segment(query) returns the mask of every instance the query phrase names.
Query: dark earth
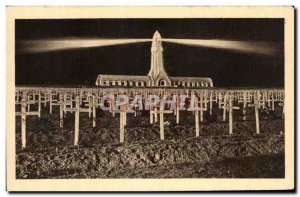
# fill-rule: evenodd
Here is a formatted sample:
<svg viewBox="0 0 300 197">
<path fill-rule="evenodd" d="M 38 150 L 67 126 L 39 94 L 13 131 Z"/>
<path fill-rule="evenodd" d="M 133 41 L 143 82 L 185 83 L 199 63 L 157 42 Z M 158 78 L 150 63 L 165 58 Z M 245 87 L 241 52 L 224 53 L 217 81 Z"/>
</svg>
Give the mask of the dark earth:
<svg viewBox="0 0 300 197">
<path fill-rule="evenodd" d="M 228 135 L 228 121 L 222 123 L 222 110 L 215 110 L 211 116 L 208 112 L 204 112 L 204 120 L 201 124 L 201 133 L 199 138 L 195 138 L 195 130 L 194 115 L 190 112 L 180 112 L 180 124 L 175 124 L 175 117 L 172 113 L 165 115 L 165 121 L 169 121 L 170 125 L 165 127 L 165 141 L 159 140 L 159 124 L 149 125 L 149 115 L 146 111 L 134 118 L 132 113 L 128 115 L 124 144 L 119 143 L 119 118 L 117 114 L 114 118 L 109 112 L 97 111 L 97 126 L 92 128 L 92 118 L 89 118 L 87 113 L 80 113 L 80 138 L 78 147 L 73 146 L 74 134 L 74 113 L 67 113 L 64 119 L 64 128 L 59 128 L 59 107 L 54 106 L 53 113 L 49 115 L 49 105 L 42 109 L 41 118 L 34 116 L 27 117 L 27 148 L 21 151 L 21 122 L 19 117 L 16 118 L 16 178 L 21 179 L 72 178 L 284 178 L 285 167 L 284 142 L 284 121 L 281 114 L 282 108 L 278 107 L 268 115 L 261 110 L 260 115 L 260 134 L 255 134 L 255 124 L 253 107 L 248 110 L 247 120 L 242 120 L 241 110 L 235 110 L 233 116 L 234 124 L 233 135 Z"/>
</svg>

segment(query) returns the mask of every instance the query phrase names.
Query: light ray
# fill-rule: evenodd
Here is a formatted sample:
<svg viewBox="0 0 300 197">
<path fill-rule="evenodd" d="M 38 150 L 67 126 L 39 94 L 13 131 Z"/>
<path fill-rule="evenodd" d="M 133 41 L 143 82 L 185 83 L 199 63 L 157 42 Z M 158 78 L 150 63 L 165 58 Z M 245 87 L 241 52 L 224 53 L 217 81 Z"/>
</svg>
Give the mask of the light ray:
<svg viewBox="0 0 300 197">
<path fill-rule="evenodd" d="M 87 48 L 108 46 L 128 44 L 147 42 L 151 42 L 153 39 L 92 39 L 72 38 L 67 39 L 61 39 L 39 40 L 29 40 L 21 41 L 17 42 L 16 53 L 38 53 L 54 51 L 66 50 L 83 48 Z M 162 41 L 165 42 L 194 46 L 212 48 L 230 50 L 243 53 L 249 53 L 261 55 L 273 56 L 282 55 L 282 48 L 279 43 L 258 41 L 254 42 L 248 41 L 232 41 L 217 39 L 183 39 L 163 38 Z"/>
<path fill-rule="evenodd" d="M 279 43 L 273 42 L 253 41 L 255 42 L 245 41 L 233 41 L 214 39 L 209 40 L 203 39 L 181 39 L 163 38 L 162 41 L 172 43 L 194 46 L 213 48 L 230 50 L 238 52 L 247 53 L 249 53 L 261 55 L 274 56 L 282 54 L 282 50 Z"/>
<path fill-rule="evenodd" d="M 79 39 L 74 38 L 72 39 L 63 39 L 41 40 L 31 40 L 21 41 L 17 43 L 17 53 L 37 53 L 64 50 L 83 48 L 89 48 L 96 47 L 109 46 L 116 45 L 131 44 L 135 43 L 148 42 L 152 41 L 152 39 Z"/>
</svg>

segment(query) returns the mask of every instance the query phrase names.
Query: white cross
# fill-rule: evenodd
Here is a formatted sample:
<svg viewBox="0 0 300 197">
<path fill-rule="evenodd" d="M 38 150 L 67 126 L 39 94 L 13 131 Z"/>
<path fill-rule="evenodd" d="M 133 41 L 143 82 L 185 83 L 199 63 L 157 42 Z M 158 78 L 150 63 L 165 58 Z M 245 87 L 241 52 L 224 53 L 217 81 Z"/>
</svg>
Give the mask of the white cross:
<svg viewBox="0 0 300 197">
<path fill-rule="evenodd" d="M 268 107 L 271 107 L 271 110 L 274 111 L 275 107 L 274 102 L 275 102 L 273 93 L 272 92 L 268 92 L 266 100 L 267 103 L 268 101 Z"/>
<path fill-rule="evenodd" d="M 207 106 L 208 100 L 207 102 L 206 96 L 205 98 L 202 94 L 199 96 L 199 100 L 197 100 L 197 104 L 199 104 L 198 108 L 200 112 L 200 120 L 202 123 L 203 119 L 203 112 L 206 111 L 207 111 Z M 197 98 L 196 96 L 195 98 Z"/>
<path fill-rule="evenodd" d="M 108 99 L 109 106 L 112 111 L 114 111 L 115 103 L 114 105 L 115 101 L 115 97 L 114 99 L 115 96 L 113 95 L 111 95 L 109 101 Z M 115 117 L 115 112 L 112 112 L 112 116 Z M 111 98 L 112 97 L 114 98 Z"/>
<path fill-rule="evenodd" d="M 226 108 L 229 112 L 229 134 L 232 134 L 233 132 L 233 120 L 232 113 L 234 109 L 240 109 L 239 107 L 235 106 L 233 106 L 232 99 L 232 95 L 229 95 L 229 99 L 228 104 L 223 106 L 224 111 Z"/>
<path fill-rule="evenodd" d="M 179 124 L 180 114 L 180 109 L 179 111 L 180 107 L 180 97 L 181 96 L 177 95 L 176 103 L 174 111 L 174 113 L 176 116 L 176 124 Z"/>
<path fill-rule="evenodd" d="M 80 108 L 80 96 L 76 96 L 76 107 L 74 108 L 66 108 L 66 111 L 69 112 L 75 112 L 75 129 L 74 134 L 75 132 L 74 139 L 74 146 L 78 146 L 79 136 L 79 128 L 80 112 L 87 112 L 88 114 L 89 110 L 90 109 L 84 108 Z"/>
<path fill-rule="evenodd" d="M 228 106 L 227 99 L 227 94 L 225 94 L 223 98 L 223 102 L 222 99 L 222 97 L 219 102 L 219 107 L 223 109 L 223 121 L 226 121 L 226 110 L 228 110 L 227 104 Z"/>
<path fill-rule="evenodd" d="M 155 124 L 158 120 L 158 118 L 157 114 L 159 113 L 156 106 L 154 107 L 150 107 L 150 124 L 153 124 L 153 115 L 154 117 L 154 122 Z"/>
<path fill-rule="evenodd" d="M 195 115 L 195 123 L 196 137 L 199 137 L 200 135 L 200 129 L 199 114 L 199 110 L 200 112 L 202 117 L 203 111 L 203 110 L 207 110 L 207 106 L 204 107 L 203 104 L 204 102 L 199 101 L 197 96 L 194 96 L 194 101 L 192 108 L 189 108 L 188 111 L 193 111 Z M 202 95 L 200 95 L 200 100 L 204 101 L 203 100 L 202 97 L 204 96 Z"/>
<path fill-rule="evenodd" d="M 278 105 L 283 107 L 282 115 L 282 119 L 284 119 L 285 107 L 284 103 L 279 103 Z"/>
<path fill-rule="evenodd" d="M 33 115 L 39 116 L 39 111 L 26 111 L 27 105 L 35 103 L 35 101 L 27 101 L 26 98 L 22 98 L 21 102 L 16 102 L 16 104 L 21 104 L 21 112 L 16 112 L 15 115 L 17 116 L 21 116 L 21 127 L 22 145 L 22 149 L 26 148 L 26 116 Z"/>
<path fill-rule="evenodd" d="M 251 107 L 255 107 L 255 112 L 256 126 L 256 133 L 258 134 L 260 133 L 260 129 L 259 116 L 259 105 L 260 105 L 258 101 L 255 99 L 254 102 L 254 104 L 250 104 L 247 106 Z"/>
<path fill-rule="evenodd" d="M 120 110 L 110 110 L 111 113 L 120 113 L 120 142 L 123 143 L 125 138 L 125 127 L 127 123 L 127 113 L 133 113 L 136 111 L 127 109 L 125 107 L 121 106 L 120 105 Z"/>
<path fill-rule="evenodd" d="M 210 95 L 210 102 L 209 100 L 210 104 L 210 112 L 209 110 L 210 114 L 211 115 L 212 115 L 213 103 L 213 102 L 217 102 L 218 100 L 218 98 L 216 94 L 214 98 L 213 93 L 211 90 Z"/>
<path fill-rule="evenodd" d="M 153 112 L 151 109 L 150 113 L 150 122 L 151 120 L 152 115 L 151 114 L 154 114 L 157 118 L 157 114 L 161 115 L 160 116 L 160 139 L 163 140 L 164 140 L 164 116 L 165 112 L 166 114 L 175 113 L 171 110 L 161 110 L 163 109 L 157 110 L 157 107 L 155 107 Z M 153 119 L 152 120 L 153 122 Z"/>
<path fill-rule="evenodd" d="M 247 103 L 252 102 L 249 100 L 251 100 L 247 91 L 243 91 L 243 92 L 242 96 L 243 95 L 242 99 L 239 100 L 239 104 L 241 101 L 243 104 L 243 112 L 242 110 L 243 114 L 243 120 L 246 120 L 246 113 Z"/>
</svg>

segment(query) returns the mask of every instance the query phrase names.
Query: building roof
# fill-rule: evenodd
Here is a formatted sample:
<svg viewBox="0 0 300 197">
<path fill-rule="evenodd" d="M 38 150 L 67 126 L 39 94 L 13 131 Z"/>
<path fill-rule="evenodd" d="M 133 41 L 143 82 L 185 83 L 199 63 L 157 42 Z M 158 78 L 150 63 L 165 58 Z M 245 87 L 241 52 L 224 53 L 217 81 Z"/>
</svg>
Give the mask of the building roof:
<svg viewBox="0 0 300 197">
<path fill-rule="evenodd" d="M 146 76 L 142 76 L 130 75 L 98 75 L 98 79 L 100 77 L 104 80 L 116 80 L 116 81 L 120 80 L 124 80 L 131 81 L 129 80 L 138 81 L 140 80 L 141 81 L 148 80 L 150 79 Z"/>
<path fill-rule="evenodd" d="M 199 83 L 203 82 L 208 83 L 212 86 L 213 86 L 213 82 L 211 78 L 199 77 L 170 77 L 168 78 L 172 81 L 176 81 L 191 82 L 201 82 Z"/>
</svg>

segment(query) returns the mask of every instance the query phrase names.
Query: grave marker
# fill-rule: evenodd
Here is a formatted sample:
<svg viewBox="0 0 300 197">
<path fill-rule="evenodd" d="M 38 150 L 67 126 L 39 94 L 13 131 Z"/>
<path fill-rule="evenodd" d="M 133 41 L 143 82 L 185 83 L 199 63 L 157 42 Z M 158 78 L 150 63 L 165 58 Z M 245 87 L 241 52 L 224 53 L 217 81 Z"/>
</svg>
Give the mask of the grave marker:
<svg viewBox="0 0 300 197">
<path fill-rule="evenodd" d="M 255 107 L 255 112 L 256 128 L 256 133 L 259 134 L 260 134 L 260 130 L 259 115 L 259 108 L 260 104 L 258 100 L 259 99 L 254 99 L 254 103 L 252 104 L 247 105 L 250 107 Z"/>
<path fill-rule="evenodd" d="M 21 112 L 16 112 L 16 116 L 21 116 L 21 127 L 22 149 L 26 148 L 26 116 L 33 115 L 39 116 L 39 112 L 37 111 L 26 111 L 27 106 L 36 102 L 34 101 L 27 101 L 26 98 L 22 98 L 21 100 L 22 101 L 15 104 L 21 104 Z"/>
<path fill-rule="evenodd" d="M 229 99 L 228 104 L 223 106 L 224 111 L 227 110 L 229 111 L 229 119 L 228 117 L 229 121 L 228 119 L 229 123 L 229 134 L 232 134 L 233 132 L 233 116 L 232 114 L 234 109 L 240 109 L 239 107 L 235 106 L 233 106 L 232 95 L 229 95 Z"/>
</svg>

